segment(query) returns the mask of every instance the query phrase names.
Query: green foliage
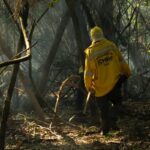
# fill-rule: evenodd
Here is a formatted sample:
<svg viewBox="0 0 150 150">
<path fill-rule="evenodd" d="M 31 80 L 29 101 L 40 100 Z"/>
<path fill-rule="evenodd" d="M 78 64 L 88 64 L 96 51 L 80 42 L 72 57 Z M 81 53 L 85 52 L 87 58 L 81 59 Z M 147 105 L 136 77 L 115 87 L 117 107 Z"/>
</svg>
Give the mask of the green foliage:
<svg viewBox="0 0 150 150">
<path fill-rule="evenodd" d="M 51 0 L 53 1 L 49 2 L 48 7 L 51 8 L 55 6 L 59 1 L 60 0 Z"/>
</svg>

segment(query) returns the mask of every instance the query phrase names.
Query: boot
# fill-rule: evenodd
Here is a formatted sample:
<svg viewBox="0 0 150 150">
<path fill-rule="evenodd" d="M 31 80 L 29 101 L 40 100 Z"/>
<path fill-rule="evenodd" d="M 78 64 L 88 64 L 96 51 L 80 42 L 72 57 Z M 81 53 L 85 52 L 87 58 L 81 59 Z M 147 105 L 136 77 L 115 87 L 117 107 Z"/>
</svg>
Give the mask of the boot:
<svg viewBox="0 0 150 150">
<path fill-rule="evenodd" d="M 102 122 L 102 127 L 100 135 L 107 135 L 109 131 L 109 122 L 105 121 Z"/>
<path fill-rule="evenodd" d="M 100 135 L 103 136 L 107 135 L 109 132 L 109 130 L 107 129 L 103 129 L 102 131 L 101 129 Z"/>
</svg>

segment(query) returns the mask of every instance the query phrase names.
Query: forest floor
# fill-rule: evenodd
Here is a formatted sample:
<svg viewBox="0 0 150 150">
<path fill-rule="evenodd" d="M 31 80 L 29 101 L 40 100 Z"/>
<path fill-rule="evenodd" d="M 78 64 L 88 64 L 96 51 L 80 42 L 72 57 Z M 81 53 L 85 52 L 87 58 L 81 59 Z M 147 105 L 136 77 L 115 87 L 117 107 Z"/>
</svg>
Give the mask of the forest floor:
<svg viewBox="0 0 150 150">
<path fill-rule="evenodd" d="M 75 113 L 73 110 L 69 112 L 67 109 L 64 109 L 66 114 L 61 119 L 57 119 L 50 125 L 51 121 L 43 122 L 37 119 L 32 115 L 27 115 L 19 114 L 11 116 L 8 122 L 8 126 L 6 136 L 6 149 L 13 150 L 150 150 L 150 101 L 140 101 L 136 102 L 132 101 L 126 101 L 124 105 L 126 112 L 119 121 L 119 125 L 120 129 L 119 131 L 112 131 L 106 136 L 101 136 L 100 134 L 99 125 L 94 124 L 90 121 L 90 117 L 87 115 L 82 121 L 74 118 L 74 121 L 72 117 L 72 122 L 67 121 L 66 117 L 70 117 L 68 119 Z"/>
</svg>

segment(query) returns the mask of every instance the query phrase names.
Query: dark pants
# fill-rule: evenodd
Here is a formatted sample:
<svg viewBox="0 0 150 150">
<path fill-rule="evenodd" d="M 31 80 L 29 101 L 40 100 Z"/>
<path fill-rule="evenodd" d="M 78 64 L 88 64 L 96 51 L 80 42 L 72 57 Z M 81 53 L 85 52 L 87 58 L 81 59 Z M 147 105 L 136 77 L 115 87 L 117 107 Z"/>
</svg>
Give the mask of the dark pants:
<svg viewBox="0 0 150 150">
<path fill-rule="evenodd" d="M 81 111 L 83 110 L 85 95 L 86 89 L 85 91 L 84 81 L 83 76 L 84 78 L 83 73 L 81 73 L 79 74 L 80 78 L 79 87 L 77 90 L 77 95 L 76 106 L 76 110 Z"/>
<path fill-rule="evenodd" d="M 96 100 L 101 113 L 102 130 L 109 130 L 112 126 L 116 125 L 117 119 L 118 121 L 120 107 L 122 102 L 121 89 L 122 85 L 123 81 L 122 83 L 122 78 L 120 78 L 120 79 L 112 90 L 113 91 L 110 91 L 107 95 L 100 97 L 96 97 Z"/>
</svg>

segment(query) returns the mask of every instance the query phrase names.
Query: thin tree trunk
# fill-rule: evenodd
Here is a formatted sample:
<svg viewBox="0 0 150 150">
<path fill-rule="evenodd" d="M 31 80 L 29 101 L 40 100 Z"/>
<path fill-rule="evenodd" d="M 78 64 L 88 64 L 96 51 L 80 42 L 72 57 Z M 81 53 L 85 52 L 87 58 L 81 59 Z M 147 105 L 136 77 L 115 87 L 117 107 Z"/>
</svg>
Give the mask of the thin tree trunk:
<svg viewBox="0 0 150 150">
<path fill-rule="evenodd" d="M 35 99 L 36 96 L 36 98 L 38 101 L 41 107 L 45 107 L 46 105 L 46 104 L 39 91 L 36 85 L 32 76 L 32 61 L 30 58 L 29 65 L 29 80 L 30 80 L 32 84 L 32 89 L 34 90 L 31 91 L 27 93 L 29 94 L 33 92 L 32 91 L 34 92 L 35 97 L 32 95 L 34 94 L 30 95 L 33 97 L 33 101 Z M 32 42 L 32 38 L 34 30 L 36 26 L 36 24 L 37 26 L 39 21 L 40 23 L 40 20 L 44 17 L 47 12 L 48 12 L 49 8 L 46 8 L 42 14 L 40 16 L 33 24 L 29 35 L 29 40 L 31 44 Z"/>
<path fill-rule="evenodd" d="M 33 90 L 32 85 L 29 86 L 31 88 L 28 88 L 28 86 L 30 83 L 31 85 L 30 80 L 31 79 L 26 78 L 21 70 L 19 72 L 19 77 L 23 85 L 25 90 L 31 99 L 31 101 L 33 105 L 34 110 L 36 111 L 37 115 L 40 119 L 44 119 L 44 115 L 45 117 L 44 113 L 43 113 L 41 108 L 39 104 L 38 105 L 37 97 L 33 95 L 35 95 L 35 94 Z M 12 53 L 6 45 L 4 41 L 0 38 L 0 43 L 2 51 L 9 59 L 12 58 L 13 54 Z"/>
<path fill-rule="evenodd" d="M 36 101 L 38 101 L 39 105 L 42 107 L 46 107 L 46 103 L 42 97 L 36 85 L 32 76 L 32 62 L 30 59 L 29 64 L 29 79 L 27 81 L 29 84 L 29 80 L 30 80 L 32 88 L 31 87 L 29 91 L 29 89 L 26 90 L 29 95 L 33 98 L 32 100 L 32 102 L 33 100 L 35 104 L 35 100 L 34 100 L 36 97 L 37 100 Z M 26 85 L 26 82 L 25 82 L 22 84 Z M 26 87 L 25 85 L 24 87 Z M 34 97 L 33 95 L 34 93 Z"/>
<path fill-rule="evenodd" d="M 89 34 L 89 31 L 88 31 L 91 26 L 93 27 L 94 26 L 93 20 L 92 18 L 92 23 L 89 23 L 88 19 L 85 18 L 88 18 L 87 13 L 86 13 L 83 5 L 84 5 L 85 4 L 81 5 L 82 4 L 81 1 L 82 0 L 78 0 L 75 8 L 75 12 L 78 18 L 81 30 L 81 34 L 83 43 L 83 50 L 84 50 L 89 46 L 91 42 Z M 90 24 L 88 29 L 88 27 L 87 27 L 87 24 Z M 91 18 L 91 15 L 90 16 Z"/>
<path fill-rule="evenodd" d="M 46 94 L 44 93 L 46 88 L 46 83 L 48 79 L 49 71 L 50 73 L 50 68 L 53 62 L 55 57 L 58 50 L 59 44 L 63 35 L 65 29 L 69 21 L 70 15 L 68 11 L 66 12 L 65 13 L 57 30 L 57 32 L 51 48 L 50 49 L 48 56 L 44 64 L 41 77 L 39 86 L 39 90 L 42 94 L 42 95 Z"/>
<path fill-rule="evenodd" d="M 0 146 L 1 150 L 4 150 L 5 148 L 5 134 L 6 130 L 7 122 L 9 115 L 11 100 L 13 94 L 14 88 L 17 78 L 17 76 L 19 68 L 19 64 L 16 64 L 14 67 L 11 79 L 7 93 L 7 95 L 5 101 L 4 107 L 2 115 L 1 125 L 0 132 Z M 25 27 L 27 26 L 27 22 L 29 7 L 29 6 L 27 2 L 24 6 L 24 9 L 22 15 L 23 15 L 23 19 L 24 23 L 23 21 Z M 20 32 L 20 37 L 18 45 L 18 51 L 19 53 L 22 49 L 24 45 L 24 39 L 23 34 L 24 33 Z"/>
<path fill-rule="evenodd" d="M 105 0 L 102 5 L 100 10 L 100 16 L 101 24 L 103 28 L 105 35 L 107 38 L 114 41 L 115 39 L 115 31 L 113 25 L 113 15 L 114 11 L 113 0 Z"/>
<path fill-rule="evenodd" d="M 15 65 L 15 67 L 14 67 L 12 75 L 10 84 L 7 92 L 7 96 L 4 104 L 4 108 L 3 110 L 1 123 L 0 134 L 0 144 L 1 150 L 4 150 L 5 144 L 5 135 L 7 123 L 8 118 L 9 114 L 11 100 L 15 84 L 17 78 L 18 68 L 19 70 L 19 65 Z"/>
<path fill-rule="evenodd" d="M 32 78 L 31 69 L 32 65 L 31 67 L 31 58 L 29 61 L 30 66 L 29 67 L 29 76 L 31 81 L 27 81 L 32 83 L 32 94 L 33 92 L 35 96 L 41 107 L 43 106 L 47 106 L 46 105 L 43 99 L 39 93 L 38 90 L 35 85 Z M 47 8 L 38 19 L 39 20 L 35 21 L 31 29 L 29 36 L 29 43 L 31 43 L 33 32 L 35 28 L 38 23 L 47 12 L 48 12 L 49 8 Z M 6 44 L 3 44 L 1 37 L 0 36 L 0 41 L 3 48 L 2 50 L 9 59 L 11 59 L 13 55 L 8 49 L 6 46 Z M 14 16 L 12 11 L 9 5 L 6 0 L 4 0 L 4 2 L 12 17 L 14 22 L 16 25 L 19 31 L 21 32 L 20 29 L 19 24 L 15 20 L 13 16 Z M 28 95 L 30 95 L 29 92 Z M 33 100 L 32 102 L 34 103 Z M 33 106 L 35 106 L 34 104 Z M 5 68 L 4 69 L 5 71 Z"/>
<path fill-rule="evenodd" d="M 66 0 L 66 3 L 70 12 L 73 23 L 75 34 L 75 36 L 78 48 L 78 54 L 82 65 L 84 66 L 84 54 L 83 43 L 82 39 L 81 30 L 78 18 L 75 12 L 75 10 L 76 2 L 71 0 Z"/>
<path fill-rule="evenodd" d="M 84 11 L 86 15 L 87 21 L 87 25 L 88 23 L 89 28 L 93 28 L 95 25 L 94 19 L 93 18 L 90 12 L 90 10 L 86 4 L 86 1 L 85 0 L 81 0 L 81 3 Z"/>
<path fill-rule="evenodd" d="M 32 104 L 34 109 L 35 109 L 35 113 L 36 112 L 38 117 L 40 120 L 44 120 L 45 119 L 45 115 L 40 106 L 39 103 L 38 104 L 34 91 L 33 93 L 32 85 L 30 85 L 30 80 L 26 77 L 25 76 L 23 73 L 23 72 L 20 71 L 19 74 L 19 76 L 24 86 L 24 88 L 26 92 L 32 100 Z"/>
</svg>

